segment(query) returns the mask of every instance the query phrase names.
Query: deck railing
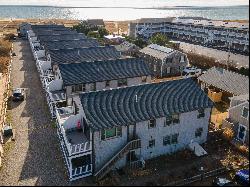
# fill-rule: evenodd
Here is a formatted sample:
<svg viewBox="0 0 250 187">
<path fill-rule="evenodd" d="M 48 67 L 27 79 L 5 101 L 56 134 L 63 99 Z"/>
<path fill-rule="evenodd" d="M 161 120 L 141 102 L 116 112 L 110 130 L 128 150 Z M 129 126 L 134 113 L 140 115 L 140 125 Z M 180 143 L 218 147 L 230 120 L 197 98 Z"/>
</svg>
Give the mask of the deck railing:
<svg viewBox="0 0 250 187">
<path fill-rule="evenodd" d="M 88 165 L 83 166 L 72 169 L 71 178 L 82 176 L 82 175 L 92 173 L 92 164 L 88 164 Z"/>
<path fill-rule="evenodd" d="M 83 143 L 77 144 L 70 144 L 69 142 L 70 146 L 70 155 L 72 155 L 82 153 L 87 152 L 92 150 L 92 142 L 90 141 L 88 141 Z"/>
</svg>

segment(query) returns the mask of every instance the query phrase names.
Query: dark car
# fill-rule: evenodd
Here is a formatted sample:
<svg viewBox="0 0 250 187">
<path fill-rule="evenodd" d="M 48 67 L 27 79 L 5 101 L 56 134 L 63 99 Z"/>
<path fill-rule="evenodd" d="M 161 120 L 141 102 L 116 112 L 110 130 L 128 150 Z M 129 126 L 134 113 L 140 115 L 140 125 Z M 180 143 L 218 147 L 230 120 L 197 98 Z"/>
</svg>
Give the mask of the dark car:
<svg viewBox="0 0 250 187">
<path fill-rule="evenodd" d="M 17 88 L 13 90 L 12 99 L 14 101 L 23 101 L 25 96 L 24 97 L 25 94 L 24 89 L 20 88 Z"/>
<path fill-rule="evenodd" d="M 231 181 L 225 178 L 222 178 L 218 177 L 214 179 L 213 182 L 213 186 L 235 186 L 235 184 Z"/>
<path fill-rule="evenodd" d="M 245 169 L 246 170 L 239 170 L 235 175 L 235 180 L 239 183 L 243 185 L 247 185 L 245 186 L 249 185 L 249 170 Z"/>
</svg>

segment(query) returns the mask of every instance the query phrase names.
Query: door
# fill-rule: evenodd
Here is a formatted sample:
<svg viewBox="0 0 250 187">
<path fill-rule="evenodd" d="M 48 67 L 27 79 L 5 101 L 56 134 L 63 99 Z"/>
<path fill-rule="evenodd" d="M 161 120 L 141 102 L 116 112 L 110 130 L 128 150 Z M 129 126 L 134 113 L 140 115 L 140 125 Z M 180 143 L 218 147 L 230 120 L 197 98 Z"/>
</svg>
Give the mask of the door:
<svg viewBox="0 0 250 187">
<path fill-rule="evenodd" d="M 246 136 L 246 130 L 247 130 L 245 126 L 240 124 L 239 123 L 238 134 L 237 138 L 244 143 Z"/>
</svg>

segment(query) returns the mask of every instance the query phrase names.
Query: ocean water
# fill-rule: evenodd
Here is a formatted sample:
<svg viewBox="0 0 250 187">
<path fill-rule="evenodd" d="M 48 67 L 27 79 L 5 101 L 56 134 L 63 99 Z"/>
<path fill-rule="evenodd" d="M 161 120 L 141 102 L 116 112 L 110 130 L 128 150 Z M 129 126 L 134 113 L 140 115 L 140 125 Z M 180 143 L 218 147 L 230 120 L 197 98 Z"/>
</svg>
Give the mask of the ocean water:
<svg viewBox="0 0 250 187">
<path fill-rule="evenodd" d="M 196 16 L 212 19 L 227 20 L 232 19 L 249 20 L 249 5 L 233 6 L 201 7 L 186 6 L 184 7 L 175 6 L 173 7 L 165 6 L 161 6 L 158 4 L 154 6 L 150 6 L 146 4 L 148 6 L 112 6 L 108 7 L 88 6 L 82 6 L 80 3 L 76 8 L 75 4 L 69 7 L 67 4 L 63 7 L 51 6 L 17 5 L 0 5 L 0 18 L 22 18 L 59 19 L 76 19 L 80 20 L 84 19 L 99 18 L 106 20 L 111 20 L 115 21 L 124 20 L 132 20 L 140 18 L 148 18 L 167 17 Z"/>
</svg>

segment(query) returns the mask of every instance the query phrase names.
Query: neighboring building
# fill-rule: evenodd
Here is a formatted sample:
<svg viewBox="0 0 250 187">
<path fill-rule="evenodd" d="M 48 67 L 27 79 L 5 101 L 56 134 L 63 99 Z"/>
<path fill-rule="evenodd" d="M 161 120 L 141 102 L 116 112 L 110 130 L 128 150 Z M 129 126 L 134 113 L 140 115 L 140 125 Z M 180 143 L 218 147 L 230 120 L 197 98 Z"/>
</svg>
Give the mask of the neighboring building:
<svg viewBox="0 0 250 187">
<path fill-rule="evenodd" d="M 181 75 L 181 74 L 183 70 L 189 63 L 187 56 L 187 55 L 179 51 L 169 48 L 161 46 L 154 44 L 152 44 L 140 50 L 140 52 L 139 56 L 143 57 L 145 60 L 149 65 L 153 76 L 159 78 Z"/>
<path fill-rule="evenodd" d="M 70 34 L 54 35 L 46 35 L 40 36 L 38 40 L 41 42 L 51 41 L 70 40 L 76 40 L 85 39 L 86 37 L 85 35 L 81 33 L 76 33 L 78 34 Z"/>
<path fill-rule="evenodd" d="M 87 23 L 90 27 L 96 27 L 94 26 L 101 27 L 105 27 L 105 23 L 104 23 L 103 19 L 89 19 L 88 18 Z"/>
<path fill-rule="evenodd" d="M 89 38 L 85 38 L 87 39 L 72 40 L 68 40 L 52 41 L 48 41 L 42 42 L 42 45 L 46 51 L 53 50 L 70 49 L 77 48 L 96 47 L 100 46 L 99 42 L 95 39 Z"/>
<path fill-rule="evenodd" d="M 249 93 L 249 77 L 240 74 L 227 70 L 220 68 L 215 67 L 211 68 L 205 73 L 199 77 L 198 78 L 199 83 L 201 84 L 201 88 L 205 91 L 214 102 L 220 102 L 221 100 L 228 101 L 230 97 L 234 96 L 238 96 L 240 95 Z"/>
<path fill-rule="evenodd" d="M 31 30 L 31 24 L 25 22 L 20 24 L 18 29 L 17 30 L 19 36 L 23 37 L 27 37 L 27 31 Z"/>
<path fill-rule="evenodd" d="M 57 68 L 57 64 L 73 63 L 89 61 L 104 60 L 116 59 L 121 58 L 121 53 L 116 50 L 114 46 L 96 46 L 98 47 L 79 48 L 71 49 L 51 50 L 46 53 L 47 59 L 51 64 L 51 66 L 54 72 Z"/>
<path fill-rule="evenodd" d="M 106 89 L 114 89 L 114 88 L 138 85 L 140 84 L 151 83 L 151 78 L 150 71 L 146 63 L 142 59 L 134 58 L 127 58 L 121 59 L 98 61 L 67 64 L 59 64 L 57 71 L 55 73 L 55 80 L 62 79 L 62 89 L 66 89 L 66 97 L 68 101 L 68 105 L 72 105 L 71 100 L 74 95 L 85 92 L 105 90 Z"/>
<path fill-rule="evenodd" d="M 119 45 L 116 45 L 115 48 L 120 52 L 121 52 L 122 55 L 127 56 L 136 56 L 138 53 L 140 49 L 137 45 L 130 43 L 126 41 L 125 41 Z"/>
<path fill-rule="evenodd" d="M 240 52 L 249 53 L 249 23 L 231 22 L 219 21 L 197 18 L 147 18 L 133 21 L 129 24 L 129 36 L 134 37 L 140 37 L 148 39 L 156 33 L 161 33 L 166 34 L 169 38 L 196 43 L 199 44 L 215 47 L 221 47 L 227 50 L 230 46 L 231 50 Z"/>
<path fill-rule="evenodd" d="M 56 35 L 63 35 L 67 34 L 65 35 L 74 34 L 72 35 L 78 34 L 77 31 L 71 30 L 36 30 L 38 31 L 34 31 L 34 32 L 38 38 L 41 36 Z"/>
<path fill-rule="evenodd" d="M 145 160 L 157 157 L 161 155 L 170 154 L 179 150 L 187 148 L 191 142 L 196 142 L 199 144 L 205 143 L 207 139 L 208 127 L 213 103 L 192 79 L 183 79 L 179 80 L 150 84 L 147 84 L 116 89 L 85 93 L 74 98 L 72 107 L 61 108 L 57 110 L 58 134 L 60 138 L 61 146 L 66 161 L 69 174 L 71 180 L 93 175 L 99 180 L 111 170 L 117 168 L 121 168 L 127 165 L 133 167 L 140 164 Z"/>
<path fill-rule="evenodd" d="M 233 130 L 234 134 L 234 141 L 238 142 L 242 145 L 246 145 L 249 146 L 249 94 L 245 94 L 247 95 L 234 96 L 236 97 L 231 98 L 231 100 L 228 117 L 222 122 L 222 128 L 229 128 Z"/>
<path fill-rule="evenodd" d="M 106 41 L 106 43 L 113 44 L 121 44 L 123 41 L 124 43 L 125 37 L 119 35 L 111 34 L 112 35 L 108 35 L 104 36 L 104 37 Z"/>
</svg>

